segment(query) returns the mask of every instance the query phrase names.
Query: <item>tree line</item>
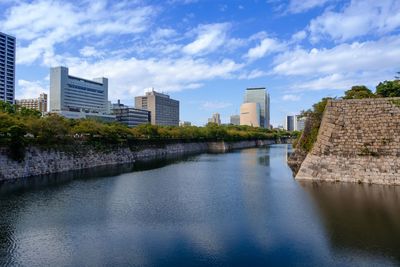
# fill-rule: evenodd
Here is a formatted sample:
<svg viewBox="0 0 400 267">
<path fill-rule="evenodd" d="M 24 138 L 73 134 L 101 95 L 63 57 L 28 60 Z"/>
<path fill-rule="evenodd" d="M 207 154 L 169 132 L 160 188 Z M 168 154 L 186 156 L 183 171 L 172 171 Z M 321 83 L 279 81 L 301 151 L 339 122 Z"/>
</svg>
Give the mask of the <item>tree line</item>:
<svg viewBox="0 0 400 267">
<path fill-rule="evenodd" d="M 310 152 L 312 148 L 317 139 L 319 128 L 321 123 L 324 110 L 328 100 L 336 98 L 327 97 L 320 100 L 320 101 L 313 105 L 311 109 L 302 112 L 301 116 L 307 117 L 307 121 L 304 129 L 302 134 L 298 136 L 294 143 L 294 147 L 295 147 L 306 152 Z M 376 87 L 375 93 L 366 86 L 364 85 L 359 85 L 353 86 L 348 90 L 344 92 L 344 96 L 338 98 L 345 99 L 354 99 L 375 98 L 396 97 L 400 97 L 400 76 L 399 78 L 400 72 L 398 72 L 394 80 L 380 82 Z"/>
<path fill-rule="evenodd" d="M 14 158 L 22 157 L 25 146 L 31 145 L 52 146 L 78 144 L 109 145 L 134 145 L 139 143 L 144 140 L 150 140 L 155 142 L 172 141 L 202 141 L 219 140 L 232 141 L 262 139 L 272 139 L 285 136 L 290 136 L 290 133 L 282 130 L 272 130 L 247 126 L 225 125 L 219 125 L 210 123 L 203 127 L 191 126 L 183 126 L 179 127 L 169 126 L 158 126 L 147 124 L 141 125 L 131 128 L 117 122 L 107 123 L 92 119 L 68 119 L 55 114 L 49 114 L 44 116 L 38 111 L 21 107 L 0 101 L 0 146 L 10 148 L 11 156 Z"/>
</svg>

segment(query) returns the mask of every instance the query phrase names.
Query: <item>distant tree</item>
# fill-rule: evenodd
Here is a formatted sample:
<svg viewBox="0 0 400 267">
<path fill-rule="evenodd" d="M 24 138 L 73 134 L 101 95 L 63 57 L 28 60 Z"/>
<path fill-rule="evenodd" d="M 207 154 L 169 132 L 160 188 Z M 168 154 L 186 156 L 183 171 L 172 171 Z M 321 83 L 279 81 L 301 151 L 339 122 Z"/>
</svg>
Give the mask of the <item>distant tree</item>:
<svg viewBox="0 0 400 267">
<path fill-rule="evenodd" d="M 366 86 L 362 85 L 358 85 L 356 86 L 352 86 L 352 88 L 351 89 L 346 91 L 344 96 L 343 99 L 356 99 L 371 98 L 375 97 L 375 94 L 369 89 Z"/>
<path fill-rule="evenodd" d="M 400 97 L 400 83 L 396 80 L 394 81 L 385 81 L 378 84 L 376 88 L 376 93 L 378 96 L 385 97 Z"/>
</svg>

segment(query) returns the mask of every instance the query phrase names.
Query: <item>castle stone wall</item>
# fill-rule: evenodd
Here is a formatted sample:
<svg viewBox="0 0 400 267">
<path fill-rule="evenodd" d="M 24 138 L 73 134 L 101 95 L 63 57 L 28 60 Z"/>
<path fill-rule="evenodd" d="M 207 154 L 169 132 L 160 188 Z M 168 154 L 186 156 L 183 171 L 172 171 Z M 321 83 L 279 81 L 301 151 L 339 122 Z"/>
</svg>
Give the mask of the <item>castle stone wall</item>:
<svg viewBox="0 0 400 267">
<path fill-rule="evenodd" d="M 378 184 L 392 184 L 400 185 L 400 98 L 378 98 L 376 99 L 338 100 L 332 100 L 328 102 L 322 120 L 317 140 L 312 149 L 302 164 L 295 179 L 304 180 L 339 181 Z"/>
</svg>

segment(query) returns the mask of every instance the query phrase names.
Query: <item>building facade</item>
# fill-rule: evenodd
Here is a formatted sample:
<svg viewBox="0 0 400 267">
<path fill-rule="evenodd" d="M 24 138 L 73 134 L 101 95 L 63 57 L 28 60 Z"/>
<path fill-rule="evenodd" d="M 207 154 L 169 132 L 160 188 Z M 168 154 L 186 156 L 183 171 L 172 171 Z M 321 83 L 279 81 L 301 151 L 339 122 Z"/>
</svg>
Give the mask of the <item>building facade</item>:
<svg viewBox="0 0 400 267">
<path fill-rule="evenodd" d="M 230 116 L 230 124 L 235 125 L 240 125 L 240 115 L 234 115 Z"/>
<path fill-rule="evenodd" d="M 245 93 L 244 102 L 245 103 L 258 103 L 260 107 L 260 127 L 265 128 L 270 128 L 270 98 L 268 93 L 265 87 L 258 87 L 256 88 L 247 88 Z"/>
<path fill-rule="evenodd" d="M 291 115 L 290 116 L 286 116 L 285 123 L 285 130 L 290 131 L 294 131 L 295 127 L 295 116 Z"/>
<path fill-rule="evenodd" d="M 37 98 L 33 99 L 26 99 L 16 100 L 16 103 L 18 106 L 37 110 L 43 113 L 47 112 L 47 94 L 43 93 Z"/>
<path fill-rule="evenodd" d="M 69 118 L 72 112 L 81 113 L 85 116 L 92 116 L 87 114 L 94 114 L 93 116 L 101 117 L 108 114 L 108 78 L 98 78 L 90 80 L 69 75 L 68 72 L 68 68 L 64 67 L 55 67 L 50 69 L 50 112 L 54 112 Z M 75 114 L 71 117 L 81 117 L 83 116 Z"/>
<path fill-rule="evenodd" d="M 135 97 L 135 108 L 147 110 L 151 112 L 151 124 L 156 125 L 175 126 L 179 126 L 179 101 L 170 98 L 170 96 L 165 94 L 159 93 L 153 90 L 146 93 L 145 96 L 139 96 Z"/>
<path fill-rule="evenodd" d="M 260 122 L 261 117 L 260 112 L 261 114 L 261 109 L 259 103 L 243 103 L 240 108 L 240 125 L 246 125 L 256 127 L 260 127 L 261 123 Z"/>
<path fill-rule="evenodd" d="M 5 34 L 0 32 L 0 100 L 13 104 L 15 103 L 15 61 L 16 45 L 16 41 L 15 37 Z"/>
<path fill-rule="evenodd" d="M 218 113 L 214 113 L 211 118 L 208 119 L 208 123 L 214 123 L 218 125 L 221 125 L 220 114 Z"/>
<path fill-rule="evenodd" d="M 121 123 L 126 125 L 129 127 L 134 127 L 141 124 L 146 124 L 150 123 L 151 119 L 151 112 L 147 110 L 139 109 L 138 109 L 121 104 L 119 100 L 118 99 L 118 103 L 112 105 L 112 114 L 116 116 L 116 120 Z"/>
<path fill-rule="evenodd" d="M 290 115 L 286 117 L 285 122 L 285 130 L 290 131 L 300 131 L 304 130 L 306 119 L 306 118 L 299 115 Z"/>
</svg>

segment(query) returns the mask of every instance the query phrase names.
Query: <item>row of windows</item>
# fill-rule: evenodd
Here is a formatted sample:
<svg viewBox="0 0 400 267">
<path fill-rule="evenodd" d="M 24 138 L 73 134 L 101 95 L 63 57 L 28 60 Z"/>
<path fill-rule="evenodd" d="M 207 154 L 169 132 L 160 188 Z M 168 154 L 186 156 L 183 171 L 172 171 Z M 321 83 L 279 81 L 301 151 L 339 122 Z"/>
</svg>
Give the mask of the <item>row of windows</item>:
<svg viewBox="0 0 400 267">
<path fill-rule="evenodd" d="M 105 99 L 103 95 L 95 95 L 91 93 L 84 92 L 78 91 L 71 89 L 70 89 L 65 92 L 65 95 L 67 95 L 73 98 L 82 98 L 90 100 L 104 101 L 104 99 Z"/>
<path fill-rule="evenodd" d="M 68 86 L 73 88 L 80 89 L 86 91 L 94 92 L 97 93 L 101 93 L 102 95 L 103 91 L 102 90 L 98 90 L 89 88 L 76 85 L 70 84 L 68 84 Z"/>
</svg>

